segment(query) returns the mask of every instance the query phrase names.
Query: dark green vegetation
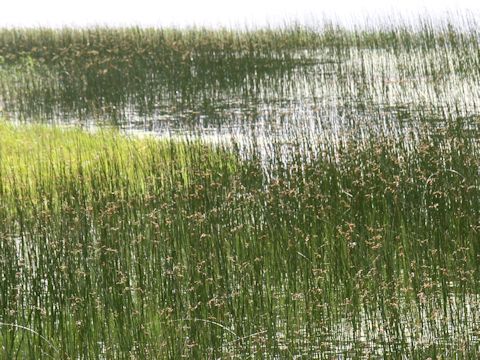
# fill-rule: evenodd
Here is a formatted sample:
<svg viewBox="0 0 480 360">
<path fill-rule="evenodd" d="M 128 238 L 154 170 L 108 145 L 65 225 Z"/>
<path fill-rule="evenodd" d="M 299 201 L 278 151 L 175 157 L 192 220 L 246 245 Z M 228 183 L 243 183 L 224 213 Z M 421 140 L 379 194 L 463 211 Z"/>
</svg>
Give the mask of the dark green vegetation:
<svg viewBox="0 0 480 360">
<path fill-rule="evenodd" d="M 163 128 L 199 132 L 195 140 L 131 138 L 119 131 L 104 129 L 92 133 L 64 127 L 0 123 L 0 353 L 2 358 L 104 359 L 221 358 L 478 358 L 480 354 L 480 160 L 478 99 L 480 92 L 478 32 L 426 25 L 419 29 L 400 28 L 355 32 L 332 28 L 319 33 L 301 28 L 248 32 L 190 30 L 186 31 L 126 29 L 61 30 L 0 30 L 0 99 L 5 117 L 13 120 L 104 125 L 159 131 Z M 217 126 L 211 143 L 212 123 Z"/>
<path fill-rule="evenodd" d="M 305 60 L 297 59 L 296 50 L 314 50 L 317 42 L 314 33 L 304 30 L 264 31 L 253 33 L 237 33 L 230 31 L 193 30 L 189 31 L 141 29 L 98 29 L 88 30 L 0 30 L 0 60 L 4 65 L 2 88 L 6 109 L 16 111 L 24 118 L 36 117 L 40 114 L 51 116 L 59 111 L 83 119 L 88 116 L 97 115 L 116 118 L 127 111 L 126 106 L 131 106 L 141 115 L 163 110 L 170 112 L 171 106 L 192 106 L 195 102 L 201 107 L 216 106 L 210 102 L 218 91 L 236 91 L 250 76 L 250 86 L 262 79 L 280 74 L 291 69 L 300 62 L 308 61 L 308 55 Z"/>
<path fill-rule="evenodd" d="M 411 116 L 410 111 L 433 110 L 462 111 L 466 105 L 478 107 L 479 47 L 479 33 L 474 30 L 461 32 L 450 26 L 440 31 L 426 24 L 417 29 L 401 28 L 353 32 L 330 27 L 319 33 L 302 27 L 250 32 L 192 30 L 116 29 L 54 30 L 44 29 L 24 30 L 20 29 L 0 30 L 0 105 L 12 116 L 25 120 L 87 121 L 93 119 L 111 120 L 120 124 L 166 119 L 189 124 L 237 122 L 244 117 L 251 123 L 267 105 L 272 111 L 291 110 L 302 100 L 315 110 L 330 110 L 335 106 L 340 107 L 340 115 L 354 111 L 349 117 L 354 120 L 367 110 L 377 112 L 387 107 L 390 112 Z"/>
</svg>

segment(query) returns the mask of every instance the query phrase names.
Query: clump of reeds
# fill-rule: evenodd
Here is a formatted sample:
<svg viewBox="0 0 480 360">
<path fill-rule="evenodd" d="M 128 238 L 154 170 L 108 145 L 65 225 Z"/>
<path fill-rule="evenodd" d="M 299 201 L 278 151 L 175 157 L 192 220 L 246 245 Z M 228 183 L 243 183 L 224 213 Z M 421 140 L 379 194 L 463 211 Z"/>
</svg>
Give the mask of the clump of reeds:
<svg viewBox="0 0 480 360">
<path fill-rule="evenodd" d="M 477 145 L 462 130 L 452 129 L 435 138 L 420 138 L 413 151 L 397 138 L 379 136 L 366 142 L 352 140 L 306 161 L 293 147 L 295 157 L 287 159 L 271 153 L 276 165 L 267 176 L 257 159 L 239 160 L 238 154 L 198 143 L 127 139 L 112 131 L 95 134 L 35 126 L 17 127 L 0 125 L 0 166 L 2 279 L 1 320 L 2 357 L 43 355 L 58 358 L 132 357 L 143 358 L 254 356 L 313 356 L 323 353 L 362 357 L 367 353 L 445 354 L 452 347 L 466 354 L 475 354 L 475 343 L 460 350 L 455 333 L 445 329 L 452 342 L 433 348 L 422 348 L 432 337 L 443 336 L 438 324 L 452 324 L 463 336 L 472 337 L 476 326 L 460 317 L 478 306 L 474 296 L 478 285 L 478 221 L 480 213 L 479 159 Z M 340 344 L 351 343 L 361 334 L 358 341 L 370 345 L 348 348 Z"/>
</svg>

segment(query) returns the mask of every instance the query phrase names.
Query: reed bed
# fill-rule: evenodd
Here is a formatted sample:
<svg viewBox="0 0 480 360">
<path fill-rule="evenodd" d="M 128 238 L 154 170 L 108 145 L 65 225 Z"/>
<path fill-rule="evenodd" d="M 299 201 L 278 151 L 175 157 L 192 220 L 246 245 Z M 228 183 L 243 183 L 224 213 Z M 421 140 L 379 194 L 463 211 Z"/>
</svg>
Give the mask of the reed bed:
<svg viewBox="0 0 480 360">
<path fill-rule="evenodd" d="M 467 31 L 446 24 L 438 29 L 426 23 L 420 28 L 345 30 L 333 26 L 319 31 L 298 27 L 277 30 L 233 31 L 134 29 L 13 29 L 0 31 L 0 102 L 5 119 L 0 125 L 0 358 L 38 359 L 315 358 L 413 358 L 478 358 L 480 351 L 480 266 L 480 184 L 478 34 L 474 28 Z M 155 137 L 164 130 L 198 136 Z M 126 135 L 125 129 L 147 132 L 145 139 Z"/>
<path fill-rule="evenodd" d="M 104 119 L 122 125 L 133 123 L 139 126 L 154 122 L 160 117 L 184 117 L 190 124 L 204 121 L 222 125 L 238 121 L 234 110 L 254 118 L 266 107 L 275 104 L 274 108 L 303 99 L 317 109 L 328 111 L 332 104 L 355 113 L 374 112 L 384 108 L 393 113 L 407 104 L 409 112 L 445 110 L 466 113 L 473 108 L 477 112 L 479 95 L 478 82 L 478 33 L 475 27 L 465 32 L 448 23 L 441 27 L 425 22 L 420 27 L 397 26 L 390 29 L 346 30 L 332 25 L 320 31 L 299 26 L 280 29 L 250 31 L 190 29 L 182 30 L 128 28 L 124 29 L 4 29 L 0 31 L 0 97 L 4 113 L 13 118 L 62 122 Z"/>
<path fill-rule="evenodd" d="M 91 134 L 73 130 L 1 125 L 1 200 L 2 268 L 1 329 L 2 357 L 109 358 L 245 357 L 304 356 L 324 358 L 336 353 L 351 357 L 367 357 L 369 352 L 386 356 L 434 356 L 454 352 L 467 358 L 478 354 L 477 331 L 480 195 L 478 148 L 461 132 L 437 139 L 423 138 L 414 152 L 405 150 L 395 138 L 378 138 L 364 145 L 353 141 L 310 162 L 284 163 L 280 157 L 269 181 L 257 160 L 240 160 L 235 153 L 200 144 L 127 139 L 115 133 Z"/>
</svg>

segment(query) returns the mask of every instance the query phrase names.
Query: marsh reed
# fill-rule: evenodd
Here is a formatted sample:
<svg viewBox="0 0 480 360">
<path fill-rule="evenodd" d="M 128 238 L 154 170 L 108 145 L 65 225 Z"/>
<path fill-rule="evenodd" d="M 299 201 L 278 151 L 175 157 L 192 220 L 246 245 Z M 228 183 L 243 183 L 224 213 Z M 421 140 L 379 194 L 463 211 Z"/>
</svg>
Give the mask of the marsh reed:
<svg viewBox="0 0 480 360">
<path fill-rule="evenodd" d="M 480 194 L 478 32 L 426 25 L 421 29 L 400 28 L 349 31 L 332 26 L 321 31 L 297 27 L 276 30 L 238 31 L 131 29 L 13 29 L 0 31 L 0 102 L 5 119 L 0 125 L 0 358 L 105 359 L 240 358 L 475 358 L 479 356 Z M 200 136 L 156 136 L 159 128 L 191 130 Z M 228 141 L 209 142 L 211 132 L 220 137 L 230 133 Z M 124 129 L 142 130 L 146 137 L 127 136 Z M 71 124 L 92 125 L 89 132 Z"/>
</svg>

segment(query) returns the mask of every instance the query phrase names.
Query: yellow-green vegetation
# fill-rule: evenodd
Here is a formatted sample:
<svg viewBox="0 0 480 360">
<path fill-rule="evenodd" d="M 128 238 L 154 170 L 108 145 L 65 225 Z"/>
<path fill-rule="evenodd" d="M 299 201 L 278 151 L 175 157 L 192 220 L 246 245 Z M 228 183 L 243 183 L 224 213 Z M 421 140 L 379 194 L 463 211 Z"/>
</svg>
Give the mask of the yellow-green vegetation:
<svg viewBox="0 0 480 360">
<path fill-rule="evenodd" d="M 472 359 L 480 356 L 480 183 L 478 31 L 427 25 L 418 29 L 406 27 L 348 31 L 332 27 L 317 31 L 294 27 L 282 30 L 234 31 L 135 29 L 12 29 L 0 31 L 0 104 L 11 121 L 0 124 L 0 359 L 102 359 L 345 358 Z M 123 127 L 153 134 L 146 138 L 128 137 Z M 95 125 L 96 131 L 86 132 L 71 124 Z M 169 132 L 192 140 L 154 135 Z"/>
<path fill-rule="evenodd" d="M 216 154 L 212 148 L 198 142 L 168 141 L 160 141 L 150 137 L 139 139 L 125 137 L 116 130 L 101 129 L 97 132 L 89 133 L 77 128 L 57 128 L 38 125 L 15 126 L 1 121 L 0 126 L 0 142 L 1 171 L 5 193 L 31 194 L 46 184 L 53 186 L 58 181 L 83 181 L 97 176 L 112 181 L 121 181 L 131 191 L 139 191 L 149 185 L 148 180 L 162 183 L 175 172 L 182 181 L 175 186 L 188 186 L 188 170 L 197 159 L 188 157 L 192 148 L 201 152 Z M 158 166 L 156 178 L 149 178 L 149 167 Z M 227 157 L 216 159 L 212 157 L 209 161 L 227 161 L 226 166 L 232 166 Z"/>
</svg>

